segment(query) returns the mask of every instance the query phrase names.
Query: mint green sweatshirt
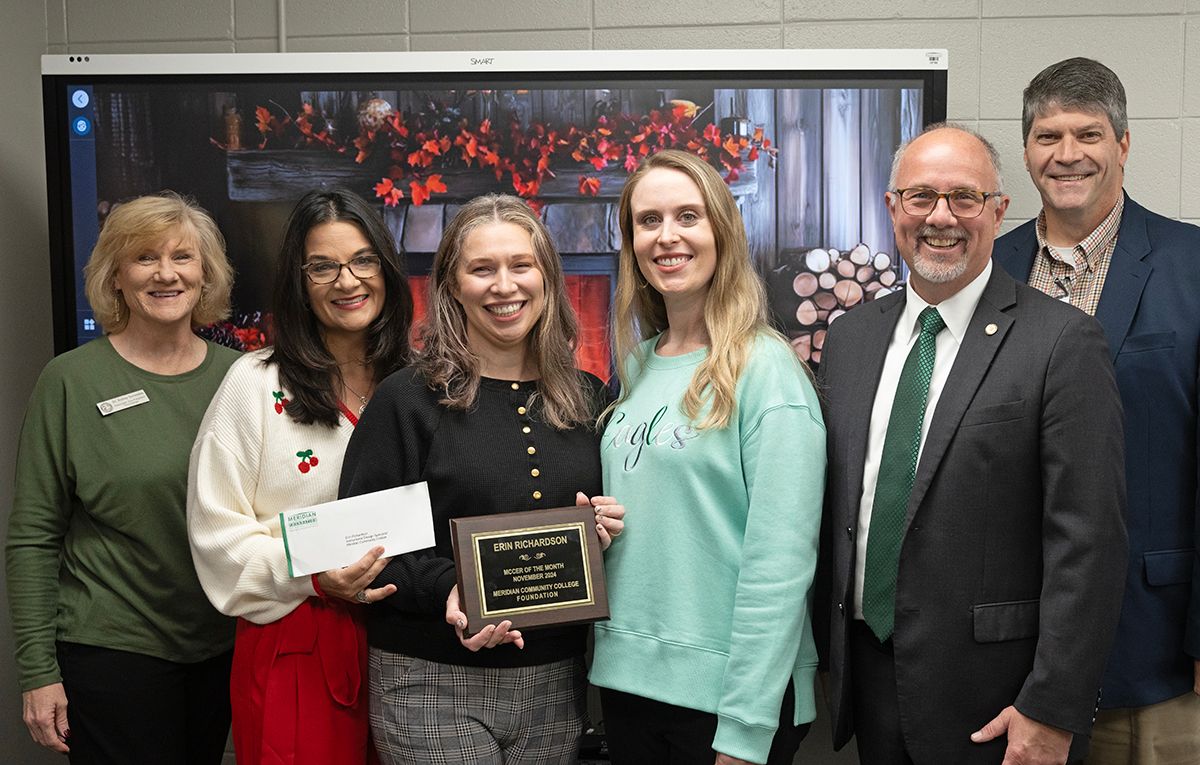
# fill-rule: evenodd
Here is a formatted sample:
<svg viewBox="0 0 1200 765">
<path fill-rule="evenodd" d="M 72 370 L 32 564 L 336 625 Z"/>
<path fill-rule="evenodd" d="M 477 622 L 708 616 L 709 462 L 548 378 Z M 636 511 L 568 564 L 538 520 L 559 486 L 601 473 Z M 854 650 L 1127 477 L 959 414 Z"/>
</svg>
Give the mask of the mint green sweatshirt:
<svg viewBox="0 0 1200 765">
<path fill-rule="evenodd" d="M 760 335 L 739 381 L 733 421 L 721 430 L 696 430 L 682 413 L 681 398 L 707 350 L 666 358 L 653 352 L 658 336 L 643 343 L 629 362 L 631 391 L 609 418 L 601 446 L 605 491 L 627 507 L 625 531 L 605 555 L 612 620 L 595 625 L 595 656 L 590 675 L 593 684 L 717 715 L 715 751 L 757 763 L 765 763 L 778 722 L 782 697 L 789 679 L 796 685 L 796 725 L 815 718 L 813 684 L 818 659 L 811 628 L 811 590 L 816 560 L 826 461 L 824 425 L 816 392 L 789 347 L 774 336 Z"/>
</svg>

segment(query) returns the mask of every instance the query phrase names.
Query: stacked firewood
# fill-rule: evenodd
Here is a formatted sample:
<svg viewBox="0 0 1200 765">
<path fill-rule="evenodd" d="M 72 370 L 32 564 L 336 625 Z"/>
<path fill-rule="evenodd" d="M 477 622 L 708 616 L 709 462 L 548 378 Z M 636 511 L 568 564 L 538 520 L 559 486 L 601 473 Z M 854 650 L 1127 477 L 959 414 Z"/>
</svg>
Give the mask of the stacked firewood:
<svg viewBox="0 0 1200 765">
<path fill-rule="evenodd" d="M 898 286 L 899 273 L 893 256 L 883 252 L 872 253 L 864 243 L 848 251 L 817 248 L 804 252 L 796 252 L 785 265 L 777 268 L 773 280 L 773 306 L 789 335 L 795 352 L 804 360 L 819 364 L 827 330 L 830 323 L 853 307 L 890 292 Z"/>
</svg>

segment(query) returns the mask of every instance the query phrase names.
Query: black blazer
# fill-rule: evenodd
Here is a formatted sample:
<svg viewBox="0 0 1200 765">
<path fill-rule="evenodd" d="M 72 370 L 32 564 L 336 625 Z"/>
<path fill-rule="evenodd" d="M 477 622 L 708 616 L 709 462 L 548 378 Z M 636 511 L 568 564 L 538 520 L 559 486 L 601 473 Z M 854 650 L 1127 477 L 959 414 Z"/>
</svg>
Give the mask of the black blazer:
<svg viewBox="0 0 1200 765">
<path fill-rule="evenodd" d="M 1197 376 L 1200 371 L 1200 228 L 1153 214 L 1126 196 L 1116 247 L 1095 316 L 1103 326 L 1125 412 L 1129 553 L 1125 582 L 1125 600 L 1112 653 L 1103 678 L 1102 707 L 1132 707 L 1150 705 L 1189 692 L 1193 684 L 1193 658 L 1200 658 L 1200 514 L 1197 443 L 1200 412 Z M 1038 248 L 1033 220 L 996 241 L 993 260 L 1018 280 L 1027 280 Z"/>
<path fill-rule="evenodd" d="M 901 725 L 908 750 L 919 763 L 999 763 L 1006 740 L 976 745 L 968 737 L 1010 704 L 1032 719 L 1074 732 L 1072 758 L 1085 753 L 1104 663 L 1117 619 L 1123 578 L 1117 562 L 1125 559 L 1123 447 L 1120 403 L 1100 326 L 1089 316 L 1021 284 L 995 267 L 974 314 L 932 418 L 915 479 L 900 556 L 893 641 Z M 829 463 L 823 555 L 831 588 L 828 651 L 835 747 L 840 748 L 853 734 L 847 630 L 852 611 L 855 540 L 871 409 L 888 345 L 907 293 L 901 290 L 843 315 L 829 329 L 819 375 L 825 397 Z"/>
</svg>

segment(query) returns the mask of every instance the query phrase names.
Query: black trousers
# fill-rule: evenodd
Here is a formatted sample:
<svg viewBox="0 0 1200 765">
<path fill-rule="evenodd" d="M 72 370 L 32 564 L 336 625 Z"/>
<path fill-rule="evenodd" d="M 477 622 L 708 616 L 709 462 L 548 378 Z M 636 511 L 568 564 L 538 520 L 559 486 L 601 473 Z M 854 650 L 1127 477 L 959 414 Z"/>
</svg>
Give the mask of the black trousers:
<svg viewBox="0 0 1200 765">
<path fill-rule="evenodd" d="M 60 641 L 56 647 L 67 700 L 69 761 L 74 765 L 220 765 L 230 726 L 229 676 L 232 652 L 192 664 L 178 663 L 135 653 Z"/>
<path fill-rule="evenodd" d="M 716 755 L 712 747 L 718 721 L 715 714 L 677 706 L 614 690 L 600 688 L 607 742 L 612 765 L 712 765 Z M 793 726 L 794 704 L 794 689 L 790 680 L 784 695 L 780 716 L 780 726 L 773 740 L 767 765 L 791 765 L 797 751 L 809 728 L 809 724 Z"/>
<path fill-rule="evenodd" d="M 900 725 L 892 641 L 880 642 L 863 620 L 851 620 L 849 634 L 849 648 L 851 664 L 851 684 L 854 726 L 860 764 L 865 765 L 914 765 L 906 750 Z"/>
</svg>

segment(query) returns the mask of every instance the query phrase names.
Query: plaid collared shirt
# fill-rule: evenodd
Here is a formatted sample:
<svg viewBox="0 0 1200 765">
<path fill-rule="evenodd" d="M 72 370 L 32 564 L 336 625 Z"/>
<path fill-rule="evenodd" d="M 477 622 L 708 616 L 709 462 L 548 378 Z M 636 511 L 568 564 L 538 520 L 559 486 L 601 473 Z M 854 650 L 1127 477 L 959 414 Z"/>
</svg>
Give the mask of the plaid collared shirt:
<svg viewBox="0 0 1200 765">
<path fill-rule="evenodd" d="M 1123 210 L 1124 198 L 1123 193 L 1110 213 L 1091 233 L 1064 255 L 1065 248 L 1053 248 L 1046 241 L 1045 211 L 1040 212 L 1036 224 L 1036 232 L 1039 249 L 1028 280 L 1029 285 L 1051 296 L 1072 304 L 1091 315 L 1095 314 L 1117 240 L 1117 235 Z"/>
</svg>

